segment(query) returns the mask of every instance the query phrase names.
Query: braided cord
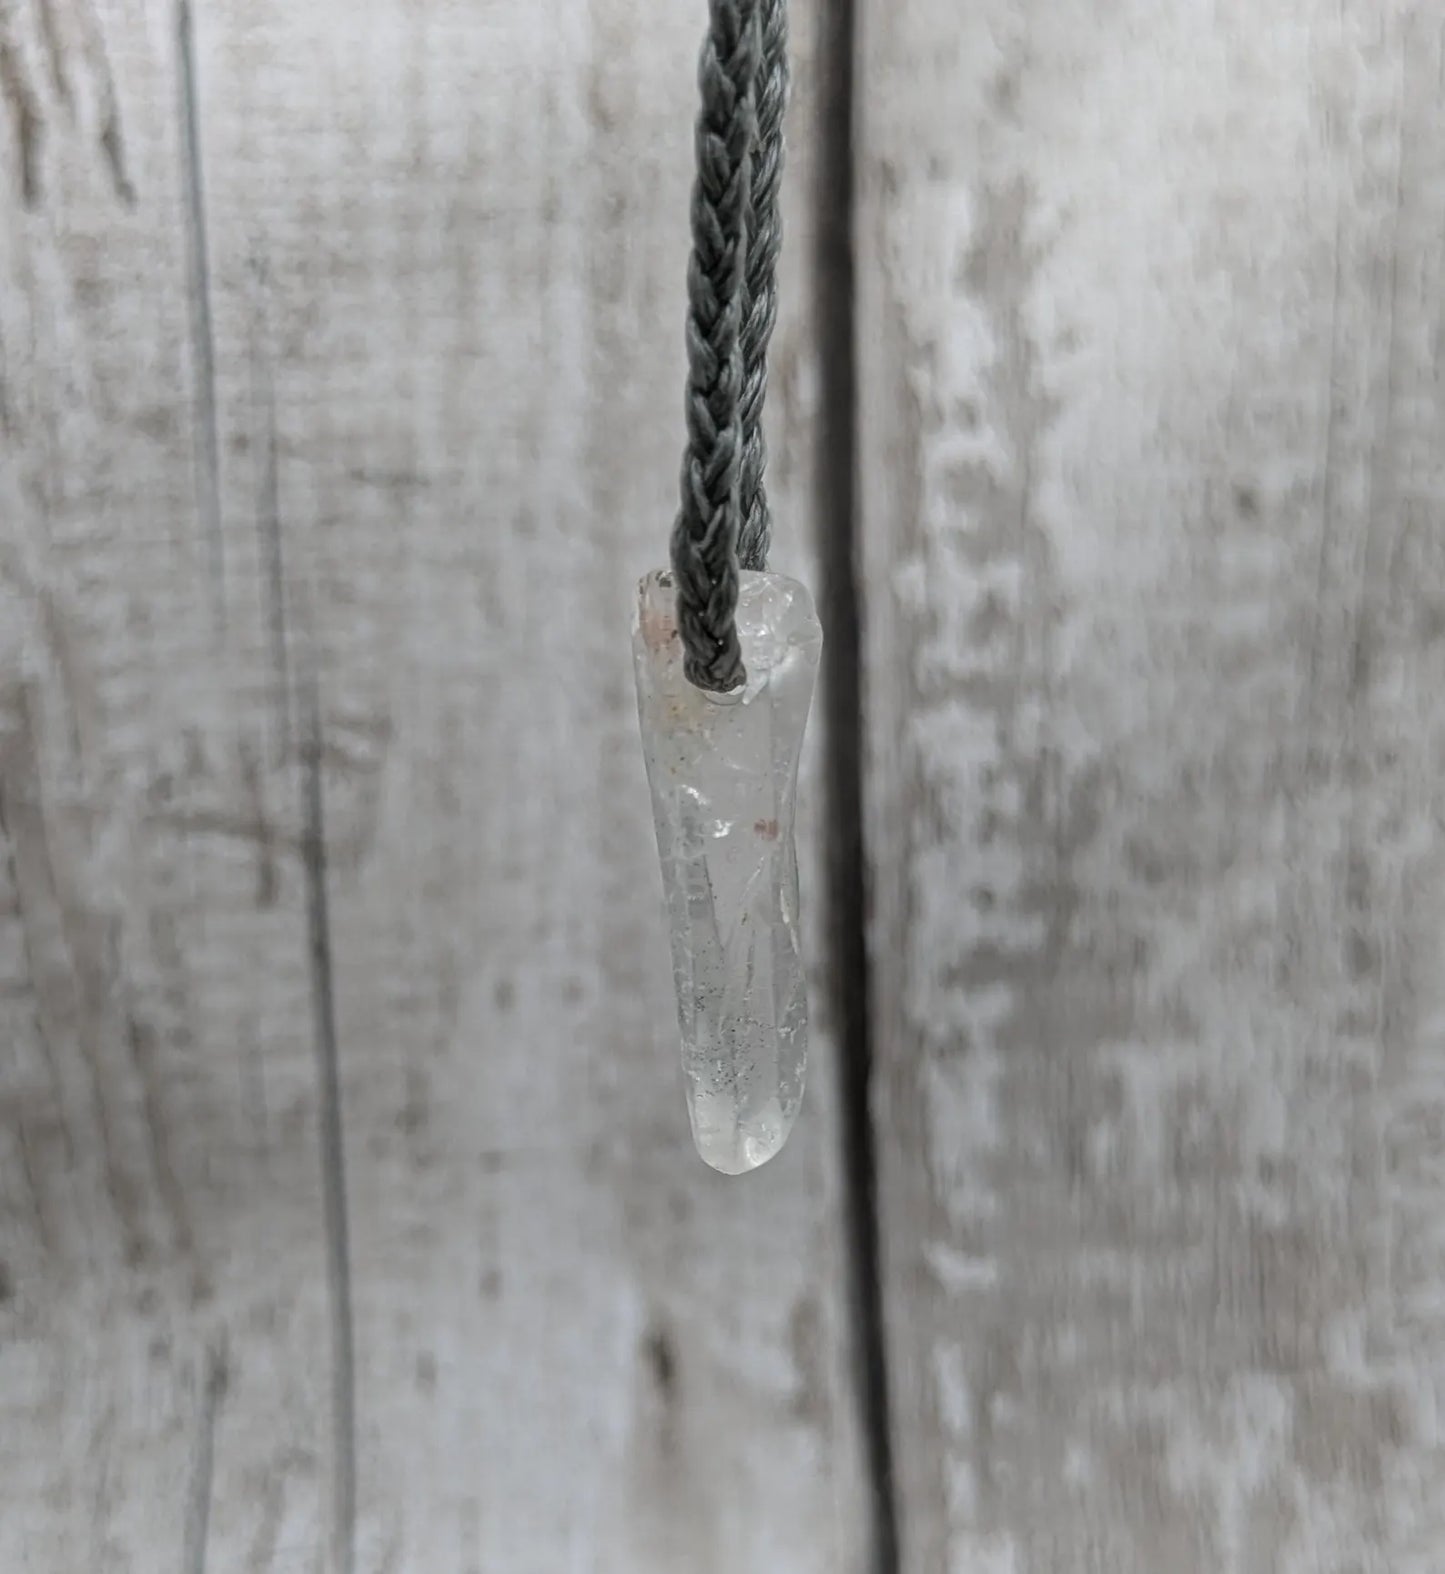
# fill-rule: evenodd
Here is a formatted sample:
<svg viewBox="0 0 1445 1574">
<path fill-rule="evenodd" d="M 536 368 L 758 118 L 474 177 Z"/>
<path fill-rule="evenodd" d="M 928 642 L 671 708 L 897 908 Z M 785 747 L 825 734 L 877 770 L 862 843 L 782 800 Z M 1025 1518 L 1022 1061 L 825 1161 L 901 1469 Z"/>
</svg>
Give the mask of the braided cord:
<svg viewBox="0 0 1445 1574">
<path fill-rule="evenodd" d="M 751 219 L 744 283 L 742 430 L 743 448 L 740 487 L 739 561 L 743 569 L 764 570 L 771 538 L 771 519 L 765 485 L 767 453 L 762 421 L 768 386 L 768 353 L 777 315 L 777 267 L 783 243 L 779 204 L 783 167 L 783 128 L 788 95 L 788 16 L 786 0 L 761 0 L 761 56 L 755 96 L 757 132 L 750 179 Z"/>
<path fill-rule="evenodd" d="M 688 680 L 700 688 L 722 693 L 736 688 L 746 678 L 735 623 L 739 567 L 762 568 L 771 531 L 763 481 L 766 456 L 760 423 L 767 385 L 766 356 L 776 315 L 775 270 L 780 247 L 778 212 L 783 114 L 787 88 L 786 0 L 710 0 L 710 24 L 698 67 L 702 103 L 696 130 L 697 173 L 692 200 L 692 250 L 688 279 L 687 449 L 682 470 L 681 506 L 671 542 L 678 618 Z"/>
</svg>

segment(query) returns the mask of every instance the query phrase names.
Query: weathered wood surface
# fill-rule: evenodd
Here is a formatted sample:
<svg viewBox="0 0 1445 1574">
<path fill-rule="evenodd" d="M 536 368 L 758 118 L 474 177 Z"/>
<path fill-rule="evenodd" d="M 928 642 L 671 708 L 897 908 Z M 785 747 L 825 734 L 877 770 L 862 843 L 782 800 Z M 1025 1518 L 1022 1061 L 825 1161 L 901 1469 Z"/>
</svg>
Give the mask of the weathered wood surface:
<svg viewBox="0 0 1445 1574">
<path fill-rule="evenodd" d="M 738 1185 L 700 1169 L 684 1130 L 624 632 L 631 580 L 662 553 L 678 456 L 690 70 L 702 9 L 613 0 L 292 6 L 266 1 L 0 0 L 0 1570 L 79 1571 L 862 1571 L 869 1546 L 846 1313 L 837 1095 L 825 1019 L 807 1120 L 778 1164 Z M 1439 0 L 1071 1 L 858 0 L 859 453 L 876 1139 L 895 1492 L 905 1574 L 1439 1574 L 1445 1555 L 1445 303 L 1445 8 Z M 812 572 L 818 501 L 821 323 L 812 266 L 821 3 L 799 5 L 788 276 L 774 390 L 783 564 Z M 820 860 L 810 857 L 816 952 L 823 959 Z"/>
<path fill-rule="evenodd" d="M 870 0 L 860 52 L 860 365 L 875 1023 L 885 1288 L 905 1569 L 956 1574 L 1428 1574 L 1445 1566 L 1445 850 L 1441 843 L 1445 721 L 1445 9 L 1435 0 L 1227 0 L 1211 5 Z"/>
<path fill-rule="evenodd" d="M 666 950 L 627 665 L 631 585 L 665 550 L 681 443 L 681 330 L 697 15 L 637 0 L 321 3 L 142 0 L 3 0 L 0 8 L 0 1568 L 36 1574 L 321 1570 L 328 1574 L 857 1569 L 866 1545 L 846 1341 L 836 1118 L 825 1020 L 807 1116 L 784 1159 L 745 1183 L 724 1183 L 691 1157 L 676 1065 Z M 806 560 L 817 374 L 808 275 L 814 6 L 799 5 L 787 299 L 775 388 L 781 562 Z"/>
</svg>

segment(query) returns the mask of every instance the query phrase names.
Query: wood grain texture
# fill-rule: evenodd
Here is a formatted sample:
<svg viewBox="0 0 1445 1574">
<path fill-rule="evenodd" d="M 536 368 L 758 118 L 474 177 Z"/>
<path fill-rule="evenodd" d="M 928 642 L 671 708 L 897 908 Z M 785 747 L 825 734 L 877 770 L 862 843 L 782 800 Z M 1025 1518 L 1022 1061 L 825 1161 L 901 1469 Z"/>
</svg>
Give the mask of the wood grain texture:
<svg viewBox="0 0 1445 1574">
<path fill-rule="evenodd" d="M 912 1573 L 1426 1574 L 1445 1565 L 1445 1029 L 1441 990 L 1445 694 L 1445 12 L 1432 0 L 1224 0 L 1210 7 L 1096 0 L 1045 7 L 1001 0 L 865 0 L 860 75 L 860 320 L 871 858 L 883 1235 L 904 1568 Z"/>
<path fill-rule="evenodd" d="M 701 17 L 632 0 L 290 6 L 270 0 L 4 0 L 0 15 L 0 1567 L 37 1574 L 316 1570 L 337 1574 L 857 1569 L 865 1539 L 846 1342 L 834 1084 L 825 1011 L 806 1118 L 784 1158 L 744 1184 L 720 1181 L 692 1157 L 681 1101 L 661 911 L 627 662 L 631 584 L 665 552 L 681 444 L 681 338 L 694 59 Z M 789 250 L 773 405 L 781 567 L 810 570 L 817 372 L 808 275 L 814 6 L 799 6 Z"/>
</svg>

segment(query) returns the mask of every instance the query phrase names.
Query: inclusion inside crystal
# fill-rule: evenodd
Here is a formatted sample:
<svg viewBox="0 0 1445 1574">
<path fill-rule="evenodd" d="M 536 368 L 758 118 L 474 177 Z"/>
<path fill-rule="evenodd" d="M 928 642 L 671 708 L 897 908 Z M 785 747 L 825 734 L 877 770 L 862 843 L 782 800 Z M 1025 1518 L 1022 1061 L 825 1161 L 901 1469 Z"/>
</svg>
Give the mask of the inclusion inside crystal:
<svg viewBox="0 0 1445 1574">
<path fill-rule="evenodd" d="M 699 1154 L 724 1174 L 740 1174 L 766 1163 L 780 1151 L 792 1128 L 802 1099 L 807 1053 L 807 998 L 798 920 L 799 900 L 794 828 L 797 769 L 821 655 L 822 631 L 805 587 L 778 574 L 742 573 L 736 624 L 748 675 L 744 688 L 725 696 L 696 690 L 685 678 L 671 573 L 649 574 L 641 583 L 633 643 L 639 711 L 671 931 L 672 958 L 691 1126 Z"/>
</svg>

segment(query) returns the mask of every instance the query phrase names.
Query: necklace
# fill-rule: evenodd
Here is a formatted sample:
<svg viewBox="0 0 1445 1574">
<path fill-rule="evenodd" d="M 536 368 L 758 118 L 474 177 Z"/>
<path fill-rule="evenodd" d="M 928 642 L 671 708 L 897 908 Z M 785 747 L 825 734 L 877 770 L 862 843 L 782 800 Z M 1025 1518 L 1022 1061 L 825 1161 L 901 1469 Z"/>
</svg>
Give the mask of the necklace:
<svg viewBox="0 0 1445 1574">
<path fill-rule="evenodd" d="M 821 656 L 822 634 L 810 595 L 799 582 L 765 571 L 772 527 L 765 489 L 766 451 L 762 426 L 781 234 L 778 206 L 788 81 L 786 0 L 710 0 L 710 22 L 701 57 L 688 296 L 687 445 L 669 568 L 649 574 L 640 585 L 633 640 L 640 720 L 666 899 L 690 1123 L 700 1157 L 723 1174 L 742 1174 L 774 1158 L 786 1141 L 801 1105 L 807 1056 L 808 1012 L 799 923 L 799 887 L 794 835 L 797 769 Z"/>
</svg>

